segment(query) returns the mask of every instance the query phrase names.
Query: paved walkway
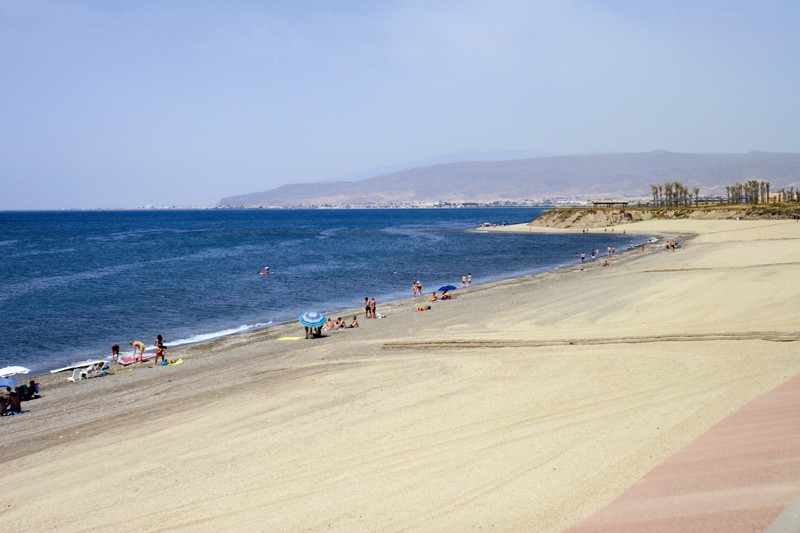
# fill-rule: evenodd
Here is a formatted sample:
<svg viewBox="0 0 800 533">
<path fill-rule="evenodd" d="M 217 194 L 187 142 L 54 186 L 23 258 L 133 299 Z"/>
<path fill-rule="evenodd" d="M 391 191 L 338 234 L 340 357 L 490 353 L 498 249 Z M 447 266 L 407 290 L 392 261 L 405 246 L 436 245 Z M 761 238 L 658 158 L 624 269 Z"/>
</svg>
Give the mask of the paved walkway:
<svg viewBox="0 0 800 533">
<path fill-rule="evenodd" d="M 796 376 L 772 391 L 752 400 L 644 476 L 605 508 L 568 531 L 572 533 L 607 532 L 667 533 L 720 532 L 784 532 L 800 533 L 799 505 L 800 483 L 800 376 Z"/>
</svg>

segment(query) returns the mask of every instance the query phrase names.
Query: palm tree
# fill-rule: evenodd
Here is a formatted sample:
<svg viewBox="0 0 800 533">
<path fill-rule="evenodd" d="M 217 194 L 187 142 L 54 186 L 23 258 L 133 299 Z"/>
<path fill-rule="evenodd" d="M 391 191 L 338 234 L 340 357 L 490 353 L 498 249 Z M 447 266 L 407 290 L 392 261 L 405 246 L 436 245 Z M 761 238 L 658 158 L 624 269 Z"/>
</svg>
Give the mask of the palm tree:
<svg viewBox="0 0 800 533">
<path fill-rule="evenodd" d="M 699 194 L 700 188 L 698 187 L 694 187 L 693 190 L 695 201 L 695 206 L 697 207 L 699 204 Z"/>
</svg>

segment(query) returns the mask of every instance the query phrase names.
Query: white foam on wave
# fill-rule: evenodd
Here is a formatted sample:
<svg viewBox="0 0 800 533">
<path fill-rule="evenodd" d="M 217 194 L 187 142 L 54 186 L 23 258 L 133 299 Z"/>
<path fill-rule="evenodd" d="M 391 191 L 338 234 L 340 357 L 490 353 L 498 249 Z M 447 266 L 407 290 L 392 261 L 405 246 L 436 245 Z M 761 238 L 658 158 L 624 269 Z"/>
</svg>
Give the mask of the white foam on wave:
<svg viewBox="0 0 800 533">
<path fill-rule="evenodd" d="M 265 323 L 247 324 L 214 332 L 197 334 L 187 338 L 174 340 L 175 341 L 166 341 L 165 343 L 167 347 L 171 347 L 202 342 L 203 342 L 231 335 L 264 328 L 274 324 L 270 321 Z"/>
</svg>

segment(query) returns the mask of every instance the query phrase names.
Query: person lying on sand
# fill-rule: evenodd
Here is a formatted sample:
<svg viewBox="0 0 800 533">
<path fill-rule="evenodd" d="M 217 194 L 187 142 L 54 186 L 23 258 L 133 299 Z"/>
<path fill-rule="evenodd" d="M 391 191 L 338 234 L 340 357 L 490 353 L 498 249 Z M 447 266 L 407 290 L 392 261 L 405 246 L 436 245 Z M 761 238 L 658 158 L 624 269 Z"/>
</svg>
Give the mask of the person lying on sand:
<svg viewBox="0 0 800 533">
<path fill-rule="evenodd" d="M 431 307 L 430 305 L 426 305 L 424 306 L 420 306 L 415 310 L 418 312 L 426 311 L 431 309 Z"/>
</svg>

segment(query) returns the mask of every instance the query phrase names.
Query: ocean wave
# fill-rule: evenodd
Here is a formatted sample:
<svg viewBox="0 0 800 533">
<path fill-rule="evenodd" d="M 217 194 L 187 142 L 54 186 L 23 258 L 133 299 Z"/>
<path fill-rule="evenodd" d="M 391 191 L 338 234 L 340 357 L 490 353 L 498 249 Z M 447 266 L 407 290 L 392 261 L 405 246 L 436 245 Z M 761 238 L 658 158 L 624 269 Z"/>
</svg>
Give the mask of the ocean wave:
<svg viewBox="0 0 800 533">
<path fill-rule="evenodd" d="M 265 323 L 246 324 L 209 333 L 200 333 L 187 338 L 166 342 L 167 346 L 171 347 L 208 341 L 227 336 L 265 328 L 274 324 L 271 320 Z"/>
</svg>

